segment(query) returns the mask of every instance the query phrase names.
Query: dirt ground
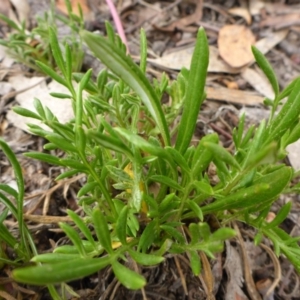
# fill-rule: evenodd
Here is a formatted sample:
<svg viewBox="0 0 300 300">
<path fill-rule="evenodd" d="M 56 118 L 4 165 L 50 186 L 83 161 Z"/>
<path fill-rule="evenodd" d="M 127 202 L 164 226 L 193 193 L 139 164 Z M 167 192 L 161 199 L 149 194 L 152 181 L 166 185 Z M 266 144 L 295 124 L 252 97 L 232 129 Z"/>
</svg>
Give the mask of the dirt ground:
<svg viewBox="0 0 300 300">
<path fill-rule="evenodd" d="M 262 104 L 265 97 L 272 98 L 272 90 L 261 72 L 254 63 L 249 49 L 253 43 L 265 54 L 277 74 L 281 89 L 300 74 L 300 0 L 283 0 L 273 1 L 251 0 L 181 0 L 171 1 L 115 0 L 128 43 L 130 54 L 138 60 L 139 50 L 139 33 L 141 26 L 145 29 L 148 40 L 148 75 L 159 78 L 164 70 L 171 79 L 175 77 L 181 67 L 188 67 L 197 31 L 200 25 L 205 28 L 209 42 L 211 54 L 207 84 L 207 99 L 200 112 L 194 139 L 198 139 L 208 132 L 218 132 L 224 146 L 229 147 L 232 143 L 232 131 L 242 112 L 246 112 L 248 124 L 257 124 L 268 115 L 268 109 Z M 264 300 L 281 299 L 300 299 L 299 276 L 285 257 L 276 258 L 271 251 L 272 245 L 265 242 L 257 248 L 252 242 L 255 231 L 239 224 L 240 237 L 226 243 L 225 251 L 202 266 L 204 271 L 198 278 L 192 275 L 187 258 L 183 256 L 169 256 L 160 266 L 140 269 L 148 283 L 143 291 L 130 291 L 119 285 L 110 268 L 76 282 L 68 283 L 82 299 L 169 299 L 219 299 L 234 300 L 259 298 L 251 293 L 251 288 L 256 289 Z M 53 179 L 61 172 L 59 168 L 25 158 L 21 153 L 33 150 L 42 151 L 44 141 L 25 132 L 19 121 L 10 117 L 11 107 L 20 103 L 17 96 L 22 96 L 23 88 L 19 85 L 13 85 L 11 78 L 20 75 L 29 79 L 35 75 L 23 66 L 10 61 L 5 57 L 0 62 L 0 134 L 10 145 L 20 161 L 24 172 L 26 188 L 25 216 L 40 253 L 49 251 L 57 244 L 67 242 L 57 224 L 66 216 L 66 208 L 77 210 L 76 194 L 82 183 L 82 176 L 58 184 Z M 50 299 L 46 289 L 19 285 L 10 281 L 10 267 L 5 267 L 0 272 L 0 285 L 7 294 L 0 294 L 0 299 Z M 104 0 L 81 1 L 86 21 L 86 29 L 104 31 L 104 22 L 112 19 L 110 11 Z M 293 201 L 292 211 L 281 227 L 293 236 L 300 236 L 300 197 L 281 197 L 273 206 L 274 214 L 288 201 Z M 23 12 L 32 29 L 36 17 L 49 9 L 49 0 L 28 0 L 29 10 Z M 14 184 L 12 170 L 0 151 L 0 182 Z M 300 147 L 298 143 L 289 148 L 290 153 L 286 163 L 300 170 Z M 12 7 L 17 19 L 22 16 L 22 9 L 17 7 L 23 0 L 2 0 L 4 5 L 0 10 L 5 15 Z M 96 73 L 101 68 L 101 64 L 87 56 L 84 67 L 92 67 Z M 8 217 L 5 223 L 11 231 L 17 232 L 17 225 Z M 0 22 L 0 35 L 3 39 L 9 30 Z M 60 14 L 64 10 L 63 1 L 55 1 Z M 266 295 L 266 291 L 276 281 L 272 294 Z M 66 34 L 62 26 L 60 34 Z M 0 203 L 0 213 L 3 208 Z M 69 299 L 76 299 L 70 295 Z"/>
</svg>

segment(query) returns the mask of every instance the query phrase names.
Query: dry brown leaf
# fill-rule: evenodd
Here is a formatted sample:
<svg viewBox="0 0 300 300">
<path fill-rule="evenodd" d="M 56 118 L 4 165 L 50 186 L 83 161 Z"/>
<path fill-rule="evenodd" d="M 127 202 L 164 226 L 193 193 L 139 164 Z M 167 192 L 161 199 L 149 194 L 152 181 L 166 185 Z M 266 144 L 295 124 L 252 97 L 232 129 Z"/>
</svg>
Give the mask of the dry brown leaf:
<svg viewBox="0 0 300 300">
<path fill-rule="evenodd" d="M 44 81 L 36 86 L 43 78 L 41 77 L 37 77 L 27 78 L 22 75 L 18 75 L 10 77 L 9 81 L 15 90 L 22 90 L 27 87 L 34 86 L 33 88 L 26 91 L 22 93 L 17 94 L 16 99 L 21 106 L 30 110 L 35 111 L 35 109 L 33 105 L 33 101 L 35 97 L 39 98 L 43 105 L 48 107 L 58 119 L 60 122 L 65 123 L 74 117 L 71 101 L 54 98 L 48 94 L 52 92 L 61 93 L 68 93 L 68 91 L 65 87 L 54 81 L 52 81 L 48 86 Z M 46 129 L 49 129 L 44 125 L 42 125 L 40 121 L 30 118 L 26 118 L 16 114 L 12 111 L 9 111 L 7 115 L 7 119 L 14 124 L 14 126 L 23 130 L 28 131 L 27 123 L 33 123 L 38 125 Z"/>
<path fill-rule="evenodd" d="M 261 22 L 260 21 L 260 26 L 263 27 L 272 27 L 276 30 L 282 29 L 288 27 L 295 25 L 300 25 L 300 13 L 293 13 L 289 14 L 276 16 L 270 16 L 266 19 Z"/>
<path fill-rule="evenodd" d="M 0 46 L 0 66 L 2 70 L 0 71 L 3 71 L 3 69 L 7 68 L 7 69 L 11 67 L 15 61 L 10 57 L 8 56 L 6 52 L 7 48 L 1 45 Z M 0 76 L 0 79 L 2 79 L 2 76 Z"/>
<path fill-rule="evenodd" d="M 216 87 L 207 87 L 206 89 L 207 95 L 207 99 L 215 100 L 220 101 L 227 101 L 233 103 L 241 104 L 246 105 L 254 105 L 263 103 L 263 97 L 260 96 L 252 92 L 247 91 L 235 90 L 222 87 L 214 88 Z"/>
<path fill-rule="evenodd" d="M 270 83 L 269 82 L 266 78 L 266 77 L 262 72 L 252 69 L 248 68 L 241 73 L 242 78 L 246 80 L 254 89 L 264 96 L 270 99 L 274 99 L 274 93 Z"/>
<path fill-rule="evenodd" d="M 20 22 L 21 24 L 24 20 L 25 22 L 28 27 L 29 23 L 29 20 L 30 8 L 27 0 L 10 0 L 14 7 L 17 13 L 18 19 Z"/>
<path fill-rule="evenodd" d="M 252 20 L 251 16 L 248 9 L 247 9 L 243 7 L 234 7 L 236 8 L 229 9 L 228 12 L 233 15 L 239 16 L 245 19 L 248 25 L 250 25 Z"/>
<path fill-rule="evenodd" d="M 220 55 L 231 67 L 238 68 L 242 67 L 254 60 L 253 59 L 253 55 L 251 50 L 251 46 L 255 43 L 255 37 L 250 29 L 242 25 L 226 25 L 220 29 L 218 40 L 218 46 Z"/>
<path fill-rule="evenodd" d="M 264 54 L 265 54 L 275 46 L 283 40 L 284 40 L 287 35 L 289 31 L 290 30 L 285 29 L 273 33 L 273 34 L 267 36 L 267 37 L 260 40 L 255 43 L 255 46 Z"/>
<path fill-rule="evenodd" d="M 175 70 L 179 70 L 183 67 L 190 68 L 190 64 L 192 55 L 195 47 L 188 47 L 188 48 L 173 52 L 156 59 L 148 59 L 148 62 L 152 63 L 156 65 Z M 235 74 L 240 72 L 240 69 L 234 69 L 229 66 L 219 57 L 217 48 L 213 46 L 209 47 L 210 54 L 208 72 L 217 72 Z"/>
<path fill-rule="evenodd" d="M 225 300 L 231 300 L 235 299 L 246 300 L 248 299 L 244 293 L 241 288 L 243 285 L 243 274 L 241 258 L 239 254 L 234 247 L 231 246 L 229 241 L 226 241 L 226 258 L 224 266 L 224 268 L 226 271 L 228 277 L 228 281 L 226 285 Z"/>
<path fill-rule="evenodd" d="M 148 62 L 152 63 L 156 65 L 174 70 L 179 70 L 183 67 L 190 68 L 190 64 L 192 55 L 195 47 L 189 47 L 184 49 L 170 53 L 161 57 L 154 59 L 148 59 Z M 210 54 L 208 72 L 219 73 L 223 73 L 236 74 L 241 72 L 242 68 L 232 68 L 222 60 L 219 56 L 219 52 L 217 48 L 213 46 L 209 47 Z M 281 42 L 286 36 L 289 30 L 281 30 L 270 35 L 256 42 L 255 45 L 264 55 L 277 44 Z M 251 62 L 252 64 L 254 61 L 254 56 Z"/>
<path fill-rule="evenodd" d="M 255 15 L 259 15 L 261 11 L 265 6 L 266 5 L 265 1 L 261 0 L 253 0 L 249 1 L 249 9 L 250 13 L 252 16 Z M 274 5 L 273 3 L 272 5 Z"/>
<path fill-rule="evenodd" d="M 300 140 L 299 140 L 294 143 L 289 145 L 287 148 L 289 161 L 292 166 L 296 171 L 300 170 Z"/>
</svg>

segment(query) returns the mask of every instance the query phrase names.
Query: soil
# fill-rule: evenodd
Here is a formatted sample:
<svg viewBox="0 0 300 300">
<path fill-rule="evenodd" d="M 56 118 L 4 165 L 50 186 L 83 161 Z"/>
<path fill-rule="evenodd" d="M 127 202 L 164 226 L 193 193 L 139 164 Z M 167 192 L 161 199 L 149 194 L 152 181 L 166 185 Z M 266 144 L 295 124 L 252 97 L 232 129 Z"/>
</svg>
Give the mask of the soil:
<svg viewBox="0 0 300 300">
<path fill-rule="evenodd" d="M 220 41 L 219 31 L 229 25 L 243 26 L 251 31 L 255 41 L 276 36 L 282 31 L 286 30 L 285 36 L 266 51 L 266 56 L 275 70 L 281 89 L 299 75 L 300 65 L 300 2 L 289 0 L 268 1 L 248 0 L 190 0 L 164 1 L 121 0 L 114 1 L 122 21 L 129 47 L 130 54 L 137 58 L 139 54 L 139 31 L 142 26 L 145 30 L 148 40 L 148 55 L 151 61 L 148 66 L 149 77 L 159 77 L 165 70 L 170 78 L 174 78 L 179 71 L 175 68 L 166 67 L 166 62 L 160 63 L 153 60 L 187 49 L 194 45 L 197 31 L 200 25 L 205 28 L 210 45 L 219 48 L 224 41 Z M 198 277 L 194 277 L 190 269 L 188 259 L 184 256 L 167 256 L 165 262 L 156 267 L 142 268 L 138 271 L 146 278 L 148 283 L 143 290 L 131 291 L 120 285 L 114 277 L 111 268 L 104 269 L 97 274 L 69 284 L 82 299 L 158 299 L 237 299 L 300 299 L 299 275 L 283 255 L 278 259 L 269 253 L 273 246 L 264 240 L 264 246 L 256 246 L 252 243 L 255 232 L 241 224 L 235 224 L 242 236 L 226 243 L 225 250 L 213 260 L 203 260 L 203 273 Z M 76 194 L 83 182 L 82 176 L 58 185 L 53 179 L 60 173 L 60 168 L 52 166 L 26 158 L 21 154 L 32 150 L 42 151 L 45 140 L 27 133 L 8 121 L 7 114 L 11 107 L 18 104 L 14 96 L 6 97 L 6 93 L 0 93 L 0 136 L 7 141 L 20 160 L 24 174 L 26 189 L 26 201 L 25 210 L 27 215 L 36 217 L 27 217 L 28 226 L 33 235 L 40 254 L 49 251 L 56 245 L 68 242 L 56 224 L 66 215 L 66 208 L 77 210 Z M 218 133 L 224 146 L 229 148 L 232 143 L 232 130 L 237 124 L 241 112 L 246 111 L 248 125 L 257 124 L 268 115 L 268 108 L 263 105 L 263 98 L 269 94 L 268 86 L 259 81 L 255 83 L 246 76 L 244 71 L 250 69 L 261 79 L 257 66 L 249 62 L 240 68 L 232 68 L 225 63 L 227 69 L 217 68 L 209 72 L 207 83 L 208 95 L 200 113 L 194 137 L 195 142 L 204 135 L 214 131 Z M 7 266 L 0 271 L 0 299 L 50 299 L 46 289 L 20 285 L 10 280 L 11 268 Z M 104 0 L 79 1 L 88 7 L 84 12 L 87 19 L 86 26 L 90 31 L 99 30 L 104 33 L 105 21 L 112 21 L 110 12 Z M 288 233 L 294 236 L 299 236 L 299 196 L 280 198 L 271 210 L 275 213 L 288 201 L 293 201 L 293 208 L 288 218 L 284 221 L 282 228 Z M 30 26 L 34 27 L 36 15 L 41 16 L 49 9 L 49 0 L 27 0 L 30 7 Z M 33 72 L 15 63 L 8 69 L 0 63 L 0 83 L 9 81 L 9 77 L 17 73 L 32 76 Z M 0 182 L 14 184 L 11 167 L 1 151 L 0 153 Z M 93 67 L 95 73 L 103 66 L 87 55 L 84 68 Z M 8 216 L 4 224 L 13 232 L 18 233 L 17 224 Z M 249 288 L 249 279 L 246 274 L 248 268 L 254 281 L 253 285 L 259 296 L 255 296 Z M 279 275 L 279 281 L 270 295 L 264 294 Z M 5 25 L 0 23 L 0 35 L 5 36 L 8 30 Z M 233 59 L 227 53 L 220 60 Z M 240 63 L 239 58 L 234 56 L 234 63 Z M 293 165 L 294 161 L 291 158 L 285 162 Z M 60 34 L 67 34 L 62 25 Z M 67 299 L 77 299 L 70 294 Z M 234 96 L 237 90 L 242 96 Z M 178 63 L 174 55 L 174 66 Z M 0 203 L 0 213 L 4 209 Z M 50 221 L 44 216 L 53 217 Z M 133 262 L 128 261 L 128 265 L 132 266 Z M 215 175 L 212 168 L 211 176 Z"/>
</svg>

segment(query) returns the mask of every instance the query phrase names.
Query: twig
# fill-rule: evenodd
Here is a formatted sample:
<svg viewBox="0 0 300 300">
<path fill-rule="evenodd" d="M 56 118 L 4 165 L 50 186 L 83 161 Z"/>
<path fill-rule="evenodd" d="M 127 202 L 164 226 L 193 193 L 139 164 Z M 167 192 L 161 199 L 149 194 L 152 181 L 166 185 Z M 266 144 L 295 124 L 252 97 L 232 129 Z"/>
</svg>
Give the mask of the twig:
<svg viewBox="0 0 300 300">
<path fill-rule="evenodd" d="M 235 230 L 237 234 L 237 238 L 239 242 L 241 250 L 242 257 L 244 270 L 245 283 L 250 297 L 253 300 L 262 300 L 262 299 L 255 286 L 255 284 L 250 269 L 248 256 L 246 251 L 244 241 L 237 225 L 234 221 L 233 224 Z"/>
<path fill-rule="evenodd" d="M 181 281 L 185 294 L 186 295 L 188 295 L 188 292 L 185 278 L 184 276 L 179 262 L 177 256 L 174 256 L 174 258 L 177 269 L 178 270 Z"/>
<path fill-rule="evenodd" d="M 272 284 L 267 291 L 266 294 L 267 297 L 271 294 L 279 283 L 281 279 L 282 276 L 280 264 L 278 259 L 273 250 L 271 249 L 267 246 L 261 243 L 260 246 L 267 252 L 271 259 L 273 263 L 274 267 L 274 280 Z"/>
</svg>

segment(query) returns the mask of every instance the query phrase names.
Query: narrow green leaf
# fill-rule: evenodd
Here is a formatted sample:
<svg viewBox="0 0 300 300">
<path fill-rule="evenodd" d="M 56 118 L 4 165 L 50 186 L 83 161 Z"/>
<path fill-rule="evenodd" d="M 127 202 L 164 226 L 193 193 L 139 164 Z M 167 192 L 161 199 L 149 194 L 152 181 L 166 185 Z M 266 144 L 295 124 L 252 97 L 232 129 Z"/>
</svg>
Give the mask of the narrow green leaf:
<svg viewBox="0 0 300 300">
<path fill-rule="evenodd" d="M 41 62 L 37 61 L 36 60 L 36 65 L 47 75 L 49 76 L 56 81 L 64 86 L 66 86 L 67 88 L 68 85 L 65 79 L 59 75 L 52 69 L 45 64 Z"/>
<path fill-rule="evenodd" d="M 99 90 L 100 94 L 102 94 L 104 90 L 105 86 L 107 82 L 108 77 L 108 73 L 106 69 L 102 69 L 99 73 L 97 77 L 97 87 Z"/>
<path fill-rule="evenodd" d="M 197 243 L 199 243 L 200 239 L 201 239 L 201 235 L 200 230 L 201 232 L 201 226 L 199 224 L 191 223 L 189 226 L 189 232 L 191 236 L 191 245 L 193 245 Z"/>
<path fill-rule="evenodd" d="M 121 211 L 118 217 L 116 225 L 116 233 L 121 243 L 124 245 L 127 243 L 126 238 L 127 224 L 127 220 L 129 208 L 128 206 L 124 206 Z"/>
<path fill-rule="evenodd" d="M 60 93 L 50 92 L 52 93 L 49 93 L 51 96 L 56 98 L 63 99 L 71 99 L 72 97 L 72 96 L 68 94 Z"/>
<path fill-rule="evenodd" d="M 55 181 L 58 181 L 66 178 L 70 178 L 71 177 L 79 172 L 78 170 L 71 170 L 64 172 L 55 178 Z"/>
<path fill-rule="evenodd" d="M 206 142 L 205 141 L 204 146 L 209 150 L 210 150 L 216 160 L 223 161 L 223 162 L 228 164 L 235 168 L 240 169 L 240 166 L 236 160 L 226 149 L 219 145 L 214 143 Z"/>
<path fill-rule="evenodd" d="M 65 62 L 64 61 L 61 50 L 58 40 L 57 35 L 57 31 L 56 33 L 54 27 L 49 26 L 49 40 L 51 48 L 52 53 L 54 58 L 57 65 L 64 75 L 67 78 Z"/>
<path fill-rule="evenodd" d="M 6 156 L 9 160 L 13 168 L 15 177 L 17 182 L 18 191 L 17 204 L 17 218 L 19 225 L 19 234 L 21 238 L 21 242 L 22 246 L 26 247 L 28 241 L 30 242 L 34 252 L 35 248 L 30 235 L 28 231 L 27 233 L 26 226 L 23 220 L 23 213 L 24 191 L 25 193 L 24 188 L 25 186 L 21 167 L 15 155 L 11 149 L 7 144 L 1 137 L 0 140 L 0 146 L 2 150 Z M 30 254 L 29 249 L 27 249 L 28 251 L 28 255 Z M 26 234 L 27 238 L 25 236 Z"/>
<path fill-rule="evenodd" d="M 279 93 L 279 85 L 277 80 L 276 75 L 273 69 L 268 61 L 262 53 L 254 46 L 252 46 L 252 52 L 254 56 L 257 63 L 268 79 L 270 83 L 275 94 L 275 97 L 277 97 Z"/>
<path fill-rule="evenodd" d="M 279 100 L 285 99 L 283 98 L 288 97 L 293 90 L 297 81 L 298 81 L 298 77 L 297 77 L 289 84 L 288 84 L 280 94 L 280 95 L 278 96 Z"/>
<path fill-rule="evenodd" d="M 80 81 L 80 89 L 83 90 L 85 89 L 87 85 L 90 81 L 90 80 L 92 73 L 93 70 L 91 69 L 89 69 L 83 76 L 81 80 Z"/>
<path fill-rule="evenodd" d="M 12 277 L 18 282 L 35 285 L 43 285 L 54 284 L 71 281 L 85 277 L 94 273 L 106 267 L 111 261 L 110 257 L 92 258 L 82 258 L 78 257 L 73 260 L 69 260 L 58 263 L 41 265 L 15 269 L 13 272 Z"/>
<path fill-rule="evenodd" d="M 148 80 L 143 73 L 130 57 L 126 55 L 114 45 L 106 39 L 98 34 L 94 34 L 87 31 L 82 31 L 81 36 L 98 59 L 99 59 L 128 85 L 133 89 L 142 100 L 152 116 L 160 130 L 164 140 L 165 145 L 170 145 L 170 137 L 168 127 L 158 98 Z"/>
<path fill-rule="evenodd" d="M 79 197 L 81 197 L 92 191 L 96 188 L 97 184 L 97 182 L 92 181 L 87 183 L 83 186 L 81 188 L 78 192 L 77 195 Z"/>
<path fill-rule="evenodd" d="M 5 14 L 0 13 L 0 19 L 6 23 L 7 23 L 7 24 L 10 28 L 14 29 L 18 32 L 20 32 L 21 28 L 12 20 L 4 15 Z"/>
<path fill-rule="evenodd" d="M 86 139 L 86 134 L 81 125 L 77 127 L 76 128 L 76 146 L 78 149 L 80 153 L 85 153 L 86 146 L 86 142 L 87 138 Z"/>
<path fill-rule="evenodd" d="M 197 251 L 195 250 L 191 250 L 189 251 L 190 257 L 190 264 L 192 271 L 195 276 L 198 276 L 200 274 L 201 270 L 201 260 L 199 255 Z"/>
<path fill-rule="evenodd" d="M 167 147 L 164 148 L 170 153 L 174 160 L 182 170 L 182 172 L 185 172 L 188 176 L 191 172 L 190 167 L 185 159 L 179 151 L 172 147 L 167 146 Z"/>
<path fill-rule="evenodd" d="M 159 256 L 155 255 L 142 253 L 134 251 L 129 249 L 128 251 L 131 256 L 139 265 L 150 266 L 158 264 L 164 261 L 164 257 Z"/>
<path fill-rule="evenodd" d="M 123 265 L 118 262 L 119 261 L 116 261 L 112 262 L 112 268 L 114 272 L 115 275 L 118 279 L 126 288 L 134 290 L 141 289 L 144 285 L 145 287 L 146 282 L 145 278 L 139 274 L 127 268 Z"/>
<path fill-rule="evenodd" d="M 97 144 L 99 144 L 105 148 L 107 148 L 121 153 L 125 153 L 129 158 L 133 158 L 133 155 L 130 149 L 119 139 L 117 139 L 111 136 L 90 130 L 87 132 L 87 136 L 94 139 Z"/>
<path fill-rule="evenodd" d="M 97 237 L 100 243 L 103 247 L 108 253 L 113 253 L 113 249 L 112 249 L 110 233 L 109 231 L 107 222 L 103 214 L 100 210 L 101 209 L 97 208 L 93 210 L 93 212 L 92 217 Z"/>
<path fill-rule="evenodd" d="M 66 61 L 65 63 L 66 73 L 66 77 L 69 82 L 71 82 L 72 78 L 72 55 L 70 46 L 67 42 L 65 45 L 65 57 Z"/>
<path fill-rule="evenodd" d="M 237 235 L 236 234 L 235 230 L 234 230 L 230 228 L 221 228 L 212 233 L 209 239 L 209 240 L 213 242 L 214 241 L 224 241 L 228 239 L 232 238 Z"/>
<path fill-rule="evenodd" d="M 198 191 L 199 192 L 204 193 L 202 194 L 207 195 L 211 196 L 214 195 L 214 191 L 212 187 L 207 183 L 206 183 L 203 181 L 196 181 L 195 180 L 194 185 Z"/>
<path fill-rule="evenodd" d="M 289 213 L 292 206 L 292 202 L 288 202 L 280 209 L 273 221 L 272 221 L 263 228 L 268 229 L 270 229 L 279 225 L 286 219 Z"/>
<path fill-rule="evenodd" d="M 99 93 L 100 95 L 104 92 L 100 93 L 97 87 L 97 85 L 93 82 L 94 81 L 90 78 L 88 82 L 86 84 L 84 89 L 92 94 L 97 94 Z M 72 76 L 74 80 L 78 83 L 80 83 L 85 74 L 81 73 L 73 73 Z"/>
<path fill-rule="evenodd" d="M 203 219 L 203 214 L 201 209 L 198 204 L 191 200 L 189 200 L 188 203 L 188 205 L 190 208 L 195 214 L 199 219 L 202 223 Z"/>
<path fill-rule="evenodd" d="M 175 189 L 179 191 L 183 191 L 183 187 L 178 184 L 177 182 L 170 178 L 166 176 L 160 175 L 151 175 L 149 179 L 155 182 L 158 182 L 167 185 L 167 186 Z"/>
<path fill-rule="evenodd" d="M 86 253 L 80 237 L 76 230 L 74 229 L 69 225 L 64 223 L 60 223 L 59 225 L 64 232 L 65 232 L 68 237 L 72 242 L 77 249 L 79 253 L 82 257 L 86 256 Z"/>
<path fill-rule="evenodd" d="M 198 32 L 197 37 L 196 43 L 190 66 L 190 71 L 187 90 L 186 95 L 183 106 L 184 106 L 182 115 L 178 131 L 178 134 L 175 148 L 182 154 L 184 154 L 190 143 L 196 124 L 197 118 L 199 113 L 200 107 L 204 99 L 205 92 L 204 91 L 206 79 L 208 65 L 209 59 L 209 49 L 206 35 L 204 29 L 200 28 Z"/>
<path fill-rule="evenodd" d="M 207 242 L 209 239 L 211 235 L 211 233 L 209 225 L 206 223 L 198 223 L 199 228 L 199 232 L 204 241 Z"/>
<path fill-rule="evenodd" d="M 138 247 L 138 251 L 142 250 L 144 252 L 151 246 L 153 241 L 157 234 L 155 228 L 156 230 L 156 221 L 152 220 L 146 227 L 140 237 Z"/>
<path fill-rule="evenodd" d="M 141 29 L 140 34 L 140 68 L 143 74 L 147 73 L 146 72 L 147 58 L 147 40 L 145 31 L 142 27 Z"/>
<path fill-rule="evenodd" d="M 82 172 L 87 172 L 88 169 L 87 166 L 81 163 L 77 160 L 69 159 L 59 159 L 59 165 L 61 165 L 72 168 L 72 169 L 76 169 L 81 171 Z"/>
<path fill-rule="evenodd" d="M 150 143 L 141 137 L 135 134 L 134 134 L 127 130 L 123 128 L 115 128 L 115 131 L 118 133 L 128 141 L 144 151 L 152 155 L 153 155 L 170 160 L 170 157 L 168 153 L 162 148 L 154 145 Z"/>
<path fill-rule="evenodd" d="M 73 211 L 68 209 L 67 212 L 67 214 L 71 217 L 73 221 L 79 229 L 84 235 L 90 243 L 92 246 L 96 247 L 96 245 L 91 233 L 91 232 L 88 227 L 84 222 L 80 216 Z M 85 250 L 85 247 L 84 248 Z"/>
<path fill-rule="evenodd" d="M 58 146 L 56 147 L 66 152 L 77 153 L 77 149 L 74 145 L 64 138 L 58 134 L 56 133 L 50 133 L 52 134 L 48 134 L 44 137 L 47 139 L 52 143 Z"/>
<path fill-rule="evenodd" d="M 35 108 L 38 113 L 42 118 L 43 119 L 45 120 L 46 118 L 45 112 L 42 104 L 40 100 L 36 98 L 34 98 L 33 104 Z"/>
<path fill-rule="evenodd" d="M 68 254 L 75 254 L 79 255 L 78 249 L 75 246 L 71 245 L 61 245 L 63 246 L 58 246 L 58 247 L 54 249 L 53 253 Z M 86 253 L 90 253 L 96 250 L 95 249 L 94 243 L 92 244 L 88 241 L 83 239 L 82 242 L 83 245 L 86 252 Z M 100 255 L 103 252 L 104 248 L 100 246 L 98 242 L 97 245 L 97 251 Z"/>
<path fill-rule="evenodd" d="M 43 119 L 40 116 L 33 112 L 25 108 L 16 106 L 17 107 L 13 107 L 12 110 L 16 113 L 22 116 L 31 118 L 36 119 L 41 121 Z"/>
<path fill-rule="evenodd" d="M 14 197 L 16 199 L 18 199 L 18 193 L 15 189 L 8 185 L 0 183 L 0 190 L 2 190 L 7 193 Z"/>
<path fill-rule="evenodd" d="M 179 243 L 184 244 L 185 244 L 185 240 L 181 233 L 175 228 L 171 226 L 165 225 L 161 225 L 160 228 L 162 229 L 168 234 L 172 237 L 176 239 Z"/>
<path fill-rule="evenodd" d="M 36 256 L 31 259 L 31 262 L 49 263 L 50 264 L 59 263 L 63 262 L 67 260 L 73 260 L 81 257 L 77 254 L 70 254 L 52 253 L 44 253 L 46 254 L 41 254 Z"/>
<path fill-rule="evenodd" d="M 212 160 L 213 156 L 212 152 L 203 145 L 207 142 L 209 142 L 217 144 L 219 142 L 219 138 L 217 134 L 211 134 L 203 137 L 200 141 L 195 151 L 192 162 L 193 174 L 196 177 L 207 168 L 209 164 Z"/>
<path fill-rule="evenodd" d="M 201 208 L 204 214 L 221 210 L 229 209 L 248 208 L 257 206 L 265 202 L 267 202 L 277 197 L 290 181 L 292 174 L 291 168 L 287 167 L 282 167 L 275 171 L 264 176 L 254 182 L 253 186 L 246 188 L 242 189 L 237 192 L 218 200 Z"/>
<path fill-rule="evenodd" d="M 295 83 L 294 88 L 288 98 L 288 99 L 281 109 L 276 117 L 272 121 L 269 126 L 266 135 L 265 145 L 273 141 L 278 141 L 282 136 L 294 123 L 298 119 L 300 112 L 300 78 L 298 78 Z"/>
<path fill-rule="evenodd" d="M 4 194 L 0 192 L 0 202 L 4 204 L 11 212 L 14 217 L 17 218 L 18 218 L 18 213 L 17 209 L 14 205 Z"/>
</svg>

